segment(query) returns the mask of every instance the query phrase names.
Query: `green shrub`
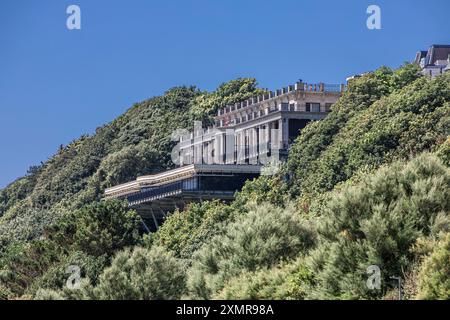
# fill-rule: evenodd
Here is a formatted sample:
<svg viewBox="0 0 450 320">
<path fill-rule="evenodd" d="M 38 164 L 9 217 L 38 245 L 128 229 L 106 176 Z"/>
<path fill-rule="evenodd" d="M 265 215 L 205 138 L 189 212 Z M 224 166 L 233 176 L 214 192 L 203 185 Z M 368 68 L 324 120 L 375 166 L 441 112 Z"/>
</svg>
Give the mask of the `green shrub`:
<svg viewBox="0 0 450 320">
<path fill-rule="evenodd" d="M 228 225 L 224 234 L 216 236 L 196 254 L 190 273 L 189 288 L 194 297 L 209 298 L 220 290 L 230 278 L 234 277 L 245 271 L 255 271 L 261 268 L 274 266 L 282 261 L 307 250 L 313 245 L 315 238 L 314 230 L 310 222 L 301 218 L 292 207 L 284 209 L 268 204 L 263 204 L 251 207 L 248 213 L 237 218 L 235 222 Z"/>
<path fill-rule="evenodd" d="M 187 259 L 192 258 L 193 253 L 199 249 L 205 243 L 222 230 L 225 222 L 229 223 L 234 220 L 235 212 L 232 207 L 227 206 L 217 200 L 210 202 L 205 202 L 201 204 L 190 204 L 187 209 L 183 211 L 177 211 L 169 217 L 156 233 L 151 236 L 151 242 L 157 245 L 163 246 L 173 252 L 178 257 Z"/>
<path fill-rule="evenodd" d="M 94 290 L 95 296 L 99 299 L 138 300 L 145 300 L 178 299 L 183 293 L 185 289 L 185 272 L 183 263 L 178 260 L 171 254 L 160 247 L 154 247 L 150 250 L 142 248 L 136 248 L 133 250 L 126 250 L 117 254 L 113 261 L 111 266 L 104 271 L 100 277 L 98 286 Z"/>
<path fill-rule="evenodd" d="M 105 255 L 98 257 L 90 256 L 80 251 L 75 251 L 70 253 L 67 257 L 61 257 L 61 261 L 53 265 L 40 277 L 34 281 L 32 285 L 28 288 L 27 293 L 32 294 L 43 288 L 56 290 L 64 288 L 69 277 L 68 268 L 70 266 L 75 266 L 80 268 L 80 277 L 87 280 L 94 285 L 97 283 L 98 278 L 103 270 L 109 263 L 109 257 Z"/>
<path fill-rule="evenodd" d="M 96 256 L 109 255 L 122 248 L 138 244 L 141 239 L 139 232 L 141 225 L 140 217 L 132 210 L 128 208 L 127 204 L 116 200 L 106 200 L 86 206 L 63 219 L 60 223 L 50 228 L 50 233 L 49 237 L 63 246 L 69 246 L 76 250 L 80 250 L 90 255 Z"/>
<path fill-rule="evenodd" d="M 230 279 L 226 284 L 223 289 L 213 296 L 213 299 L 242 300 L 261 300 L 274 299 L 278 300 L 295 299 L 304 299 L 307 293 L 312 277 L 309 270 L 303 264 L 303 259 L 298 259 L 290 263 L 286 263 L 270 268 L 263 268 L 256 271 L 245 271 L 236 277 Z"/>
<path fill-rule="evenodd" d="M 13 294 L 8 288 L 0 284 L 0 301 L 3 300 L 9 300 L 7 299 L 14 295 Z"/>
<path fill-rule="evenodd" d="M 436 153 L 437 155 L 445 165 L 450 166 L 450 135 L 437 149 Z"/>
<path fill-rule="evenodd" d="M 4 287 L 4 289 L 11 293 L 11 296 L 16 297 L 23 295 L 28 287 L 38 278 L 43 275 L 50 266 L 58 261 L 59 257 L 63 254 L 53 242 L 46 240 L 41 240 L 30 243 L 14 243 L 5 248 L 0 259 L 0 287 Z"/>
<path fill-rule="evenodd" d="M 410 250 L 419 237 L 428 236 L 434 230 L 443 229 L 436 224 L 439 219 L 442 223 L 442 215 L 448 216 L 450 209 L 450 171 L 434 155 L 424 154 L 405 164 L 395 163 L 381 169 L 373 175 L 367 176 L 367 180 L 354 186 L 350 185 L 335 193 L 333 197 L 327 204 L 319 230 L 321 242 L 309 259 L 309 264 L 313 272 L 317 285 L 310 298 L 328 298 L 332 297 L 349 298 L 380 298 L 390 285 L 389 276 L 401 275 L 414 263 L 414 257 Z M 366 268 L 371 265 L 378 265 L 382 271 L 382 290 L 369 290 L 365 284 L 367 279 Z"/>
<path fill-rule="evenodd" d="M 450 75 L 443 75 L 432 80 L 421 77 L 411 83 L 405 82 L 403 87 L 393 86 L 392 82 L 398 82 L 396 75 L 411 82 L 415 77 L 401 75 L 402 72 L 411 73 L 407 66 L 393 73 L 383 70 L 378 71 L 351 82 L 347 91 L 334 107 L 333 111 L 323 120 L 307 126 L 291 149 L 286 170 L 291 176 L 288 191 L 294 196 L 305 195 L 309 198 L 333 189 L 338 183 L 348 180 L 356 173 L 363 168 L 373 169 L 397 159 L 405 159 L 433 148 L 448 137 L 450 124 L 449 104 L 450 98 Z M 370 88 L 372 82 L 376 87 Z"/>
<path fill-rule="evenodd" d="M 418 292 L 417 299 L 430 299 L 434 300 L 439 299 L 446 300 L 450 300 L 450 233 L 447 233 L 443 239 L 435 246 L 430 255 L 425 258 L 420 268 L 418 279 Z"/>
</svg>

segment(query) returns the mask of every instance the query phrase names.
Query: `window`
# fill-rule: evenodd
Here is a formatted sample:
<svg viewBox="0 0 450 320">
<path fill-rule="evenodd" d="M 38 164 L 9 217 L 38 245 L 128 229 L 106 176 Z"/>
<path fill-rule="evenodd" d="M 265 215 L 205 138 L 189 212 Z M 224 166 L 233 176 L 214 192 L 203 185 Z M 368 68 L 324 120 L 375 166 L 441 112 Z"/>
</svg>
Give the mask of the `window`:
<svg viewBox="0 0 450 320">
<path fill-rule="evenodd" d="M 330 112 L 331 110 L 331 108 L 333 104 L 331 103 L 326 103 L 325 106 L 325 112 Z"/>
<path fill-rule="evenodd" d="M 306 112 L 320 112 L 320 103 L 306 103 Z"/>
</svg>

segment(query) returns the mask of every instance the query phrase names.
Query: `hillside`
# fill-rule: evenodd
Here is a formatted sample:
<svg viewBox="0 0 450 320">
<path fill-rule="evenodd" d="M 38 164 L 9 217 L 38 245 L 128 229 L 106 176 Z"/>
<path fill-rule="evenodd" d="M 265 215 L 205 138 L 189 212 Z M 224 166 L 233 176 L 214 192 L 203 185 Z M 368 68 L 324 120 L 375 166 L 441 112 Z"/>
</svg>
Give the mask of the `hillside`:
<svg viewBox="0 0 450 320">
<path fill-rule="evenodd" d="M 254 95 L 258 90 L 254 79 L 240 79 L 224 84 L 212 93 L 203 92 L 194 87 L 179 87 L 134 106 L 115 121 L 98 129 L 94 135 L 85 136 L 60 149 L 56 155 L 40 166 L 31 168 L 27 175 L 0 191 L 0 298 L 75 299 L 174 299 L 182 297 L 196 298 L 271 299 L 388 299 L 393 296 L 390 276 L 399 275 L 405 279 L 406 298 L 450 298 L 449 270 L 447 265 L 450 225 L 450 140 L 450 75 L 446 74 L 432 80 L 418 76 L 415 66 L 406 65 L 394 71 L 384 67 L 350 82 L 346 92 L 326 119 L 307 126 L 297 140 L 281 173 L 249 182 L 229 206 L 215 201 L 192 205 L 183 212 L 175 212 L 155 234 L 142 236 L 138 217 L 121 202 L 100 201 L 104 188 L 150 173 L 170 168 L 171 133 L 174 129 L 190 127 L 194 118 L 207 122 L 218 108 Z M 79 290 L 69 290 L 65 284 L 69 265 L 79 265 L 84 279 Z M 366 285 L 366 267 L 377 264 L 382 270 L 381 289 L 369 290 Z"/>
<path fill-rule="evenodd" d="M 206 123 L 217 110 L 227 104 L 245 99 L 255 94 L 257 90 L 255 79 L 238 79 L 222 85 L 214 93 L 203 92 L 194 87 L 179 87 L 168 90 L 163 96 L 155 97 L 135 105 L 111 123 L 97 129 L 94 135 L 86 135 L 59 149 L 57 153 L 47 161 L 30 169 L 27 175 L 0 191 L 0 243 L 7 243 L 13 240 L 30 240 L 38 236 L 44 227 L 73 210 L 100 199 L 105 188 L 132 180 L 138 176 L 162 171 L 174 167 L 169 154 L 175 143 L 171 140 L 171 133 L 178 128 L 190 128 L 195 120 L 201 120 Z"/>
</svg>

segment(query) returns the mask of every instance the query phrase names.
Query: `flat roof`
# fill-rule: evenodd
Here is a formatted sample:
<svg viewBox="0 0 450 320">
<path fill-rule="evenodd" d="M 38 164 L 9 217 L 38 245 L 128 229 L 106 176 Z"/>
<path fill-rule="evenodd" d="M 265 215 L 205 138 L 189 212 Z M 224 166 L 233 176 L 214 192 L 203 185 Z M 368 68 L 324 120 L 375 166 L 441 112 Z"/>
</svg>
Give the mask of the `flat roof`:
<svg viewBox="0 0 450 320">
<path fill-rule="evenodd" d="M 250 173 L 257 174 L 261 172 L 261 165 L 228 164 L 194 164 L 192 165 L 184 166 L 157 174 L 138 177 L 135 181 L 133 181 L 108 188 L 104 191 L 106 196 L 122 196 L 140 192 L 141 188 L 162 185 L 198 175 L 207 174 L 227 174 Z"/>
</svg>

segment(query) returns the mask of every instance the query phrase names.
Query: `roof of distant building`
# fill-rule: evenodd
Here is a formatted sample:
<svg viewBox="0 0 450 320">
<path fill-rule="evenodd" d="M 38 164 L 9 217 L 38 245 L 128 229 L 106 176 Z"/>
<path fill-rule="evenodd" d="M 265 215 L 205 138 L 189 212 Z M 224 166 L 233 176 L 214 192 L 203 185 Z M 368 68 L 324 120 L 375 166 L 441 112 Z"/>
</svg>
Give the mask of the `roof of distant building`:
<svg viewBox="0 0 450 320">
<path fill-rule="evenodd" d="M 418 53 L 417 51 L 416 57 L 414 63 L 416 64 L 420 64 L 421 60 L 422 59 L 426 57 L 427 53 L 427 51 L 419 51 Z"/>
<path fill-rule="evenodd" d="M 447 60 L 450 54 L 450 45 L 432 45 L 429 49 L 426 56 L 426 62 L 425 60 L 426 65 L 433 65 L 439 60 Z"/>
</svg>

